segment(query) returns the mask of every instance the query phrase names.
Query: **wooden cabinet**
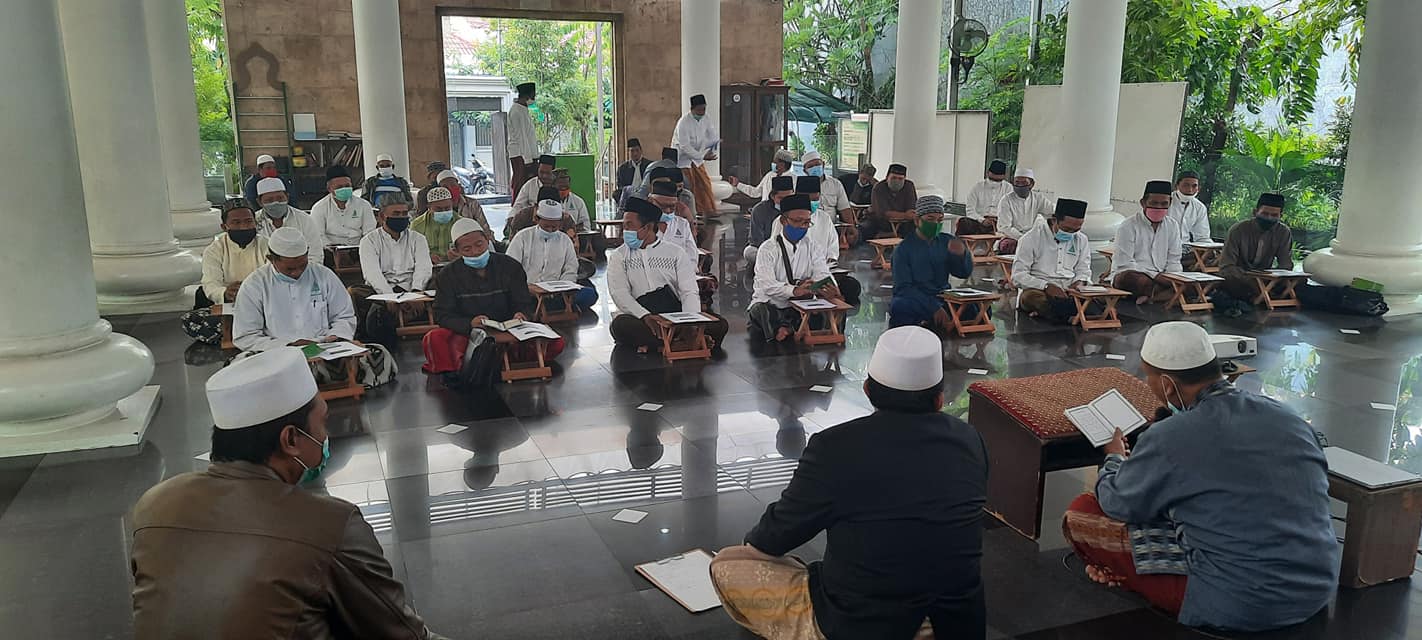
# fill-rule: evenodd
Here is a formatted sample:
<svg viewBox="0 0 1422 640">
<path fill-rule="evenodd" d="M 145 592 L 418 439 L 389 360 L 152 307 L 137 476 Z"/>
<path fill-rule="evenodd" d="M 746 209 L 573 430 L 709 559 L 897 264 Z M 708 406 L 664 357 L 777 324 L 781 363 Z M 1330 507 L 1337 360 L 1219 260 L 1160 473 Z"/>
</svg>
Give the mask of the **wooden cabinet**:
<svg viewBox="0 0 1422 640">
<path fill-rule="evenodd" d="M 756 185 L 771 167 L 775 151 L 787 146 L 788 128 L 787 116 L 788 86 L 727 85 L 722 87 L 720 128 L 722 137 L 720 156 L 721 174 L 735 175 L 738 179 Z"/>
</svg>

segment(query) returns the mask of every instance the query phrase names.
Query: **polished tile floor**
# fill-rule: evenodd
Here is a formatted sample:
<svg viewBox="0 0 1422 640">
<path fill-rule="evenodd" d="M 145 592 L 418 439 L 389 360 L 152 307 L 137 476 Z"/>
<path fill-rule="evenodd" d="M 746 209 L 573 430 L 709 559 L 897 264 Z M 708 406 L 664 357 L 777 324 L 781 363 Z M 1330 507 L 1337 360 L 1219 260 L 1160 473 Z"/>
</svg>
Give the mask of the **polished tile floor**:
<svg viewBox="0 0 1422 640">
<path fill-rule="evenodd" d="M 512 383 L 480 398 L 457 395 L 419 373 L 420 349 L 414 340 L 401 345 L 399 381 L 369 393 L 363 401 L 332 404 L 333 455 L 323 489 L 359 505 L 430 627 L 454 638 L 746 638 L 719 609 L 692 616 L 635 573 L 634 565 L 693 548 L 714 549 L 738 542 L 788 480 L 810 434 L 871 411 L 860 390 L 874 340 L 885 328 L 887 274 L 870 270 L 862 250 L 847 258 L 866 287 L 845 348 L 801 352 L 751 343 L 744 330 L 749 276 L 739 257 L 745 223 L 710 225 L 722 286 L 716 304 L 733 322 L 722 359 L 667 367 L 654 358 L 615 351 L 605 328 L 613 309 L 605 294 L 594 316 L 568 329 L 569 346 L 551 383 Z M 113 318 L 116 328 L 142 339 L 155 353 L 163 404 L 141 447 L 0 461 L 0 637 L 93 639 L 131 637 L 125 514 L 141 493 L 166 477 L 203 468 L 211 424 L 202 390 L 205 379 L 219 368 L 224 354 L 188 344 L 173 315 Z M 1301 312 L 1232 320 L 1197 317 L 1212 332 L 1257 336 L 1261 350 L 1242 386 L 1282 399 L 1310 419 L 1333 443 L 1414 471 L 1422 471 L 1422 320 L 1375 320 Z M 984 569 L 993 639 L 1175 639 L 1213 637 L 1180 627 L 1135 598 L 1091 584 L 1050 526 L 1036 543 L 994 523 L 986 534 Z M 1166 315 L 1126 305 L 1123 330 L 1087 333 L 1038 323 L 997 307 L 996 336 L 946 341 L 948 411 L 965 417 L 970 368 L 986 369 L 994 379 L 1105 365 L 1139 373 L 1138 348 L 1146 328 Z M 1422 637 L 1422 589 L 1402 582 L 1341 593 L 1334 605 L 1303 626 L 1259 637 L 1387 640 Z M 1092 484 L 1092 471 L 1051 473 L 1045 521 L 1056 521 L 1069 498 Z M 613 513 L 629 506 L 650 514 L 636 526 L 613 521 Z M 810 560 L 823 554 L 823 535 L 796 552 Z M 452 422 L 469 428 L 452 436 L 435 430 Z M 657 413 L 635 409 L 643 401 L 664 404 Z M 1372 402 L 1396 404 L 1396 412 L 1372 409 Z"/>
</svg>

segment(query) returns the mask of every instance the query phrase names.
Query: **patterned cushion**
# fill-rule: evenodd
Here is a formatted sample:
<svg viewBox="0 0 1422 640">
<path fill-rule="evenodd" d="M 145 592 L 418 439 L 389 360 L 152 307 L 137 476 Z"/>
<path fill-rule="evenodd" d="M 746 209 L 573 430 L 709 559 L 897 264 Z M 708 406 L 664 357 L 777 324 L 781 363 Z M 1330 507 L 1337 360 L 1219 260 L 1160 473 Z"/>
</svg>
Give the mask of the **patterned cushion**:
<svg viewBox="0 0 1422 640">
<path fill-rule="evenodd" d="M 969 386 L 969 391 L 982 396 L 1002 409 L 1041 439 L 1054 439 L 1080 435 L 1064 414 L 1066 409 L 1087 404 L 1114 386 L 1148 419 L 1153 418 L 1156 410 L 1161 405 L 1144 382 L 1116 368 L 1093 368 L 1029 377 L 977 382 Z"/>
</svg>

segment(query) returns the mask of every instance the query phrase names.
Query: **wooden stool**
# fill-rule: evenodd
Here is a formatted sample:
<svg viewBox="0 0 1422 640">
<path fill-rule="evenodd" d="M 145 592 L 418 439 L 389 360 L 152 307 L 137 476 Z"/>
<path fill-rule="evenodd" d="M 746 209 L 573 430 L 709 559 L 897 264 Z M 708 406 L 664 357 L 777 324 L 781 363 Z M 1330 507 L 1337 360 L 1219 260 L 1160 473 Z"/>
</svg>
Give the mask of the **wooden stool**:
<svg viewBox="0 0 1422 640">
<path fill-rule="evenodd" d="M 619 246 L 623 243 L 622 232 L 623 220 L 620 219 L 616 220 L 599 220 L 593 221 L 599 226 L 609 248 L 614 248 Z"/>
<path fill-rule="evenodd" d="M 358 367 L 358 360 L 363 354 L 344 357 L 338 360 L 345 363 L 346 371 L 346 378 L 342 381 L 318 386 L 318 395 L 324 400 L 329 401 L 347 397 L 359 399 L 364 395 L 365 387 L 357 381 Z M 320 357 L 307 357 L 308 363 L 324 362 Z"/>
<path fill-rule="evenodd" d="M 1112 282 L 1112 268 L 1110 263 L 1113 261 L 1115 250 L 1114 246 L 1097 249 L 1097 252 L 1107 259 L 1108 263 L 1107 268 L 1098 279 L 1098 283 L 1104 286 L 1111 286 Z"/>
<path fill-rule="evenodd" d="M 597 256 L 591 239 L 602 234 L 596 231 L 581 231 L 577 233 L 577 256 L 584 259 L 595 260 Z"/>
<path fill-rule="evenodd" d="M 964 295 L 955 294 L 950 291 L 941 293 L 940 297 L 947 305 L 955 332 L 961 337 L 976 333 L 995 333 L 995 327 L 989 317 L 988 312 L 991 304 L 1002 298 L 1000 294 L 992 293 Z M 962 315 L 969 305 L 977 304 L 977 310 L 974 316 L 965 320 Z"/>
<path fill-rule="evenodd" d="M 715 321 L 708 321 L 692 323 L 675 323 L 658 315 L 652 315 L 656 336 L 662 340 L 662 354 L 667 363 L 687 359 L 711 359 L 711 342 L 705 334 L 705 326 Z"/>
<path fill-rule="evenodd" d="M 501 379 L 505 382 L 530 379 L 552 379 L 552 370 L 546 361 L 547 338 L 535 337 L 527 341 L 520 341 L 508 332 L 485 328 L 486 332 L 502 347 Z M 513 347 L 530 342 L 534 345 L 535 357 L 525 360 L 516 360 L 511 354 Z"/>
<path fill-rule="evenodd" d="M 850 238 L 851 231 L 855 229 L 855 225 L 847 223 L 836 223 L 835 226 L 839 241 L 839 247 L 841 251 L 849 249 L 850 245 Z"/>
<path fill-rule="evenodd" d="M 698 286 L 698 291 L 702 291 L 704 282 L 715 282 L 715 277 L 708 275 L 697 274 L 696 279 Z M 707 300 L 703 295 L 701 306 L 703 312 L 710 312 L 711 301 Z"/>
<path fill-rule="evenodd" d="M 212 305 L 210 311 L 211 315 L 217 316 L 221 316 L 221 338 L 220 347 L 223 349 L 231 349 L 235 348 L 233 341 L 233 313 L 232 308 L 219 303 Z"/>
<path fill-rule="evenodd" d="M 815 308 L 805 308 L 806 300 L 791 300 L 789 304 L 801 314 L 801 322 L 795 333 L 796 340 L 808 346 L 827 345 L 841 345 L 845 343 L 845 337 L 839 328 L 846 311 L 854 308 L 841 300 L 826 300 L 834 305 L 833 307 Z M 811 320 L 815 317 L 823 318 L 825 329 L 811 329 Z"/>
<path fill-rule="evenodd" d="M 1195 256 L 1195 264 L 1191 270 L 1214 274 L 1220 270 L 1219 264 L 1224 244 L 1215 242 L 1188 242 L 1183 245 Z"/>
<path fill-rule="evenodd" d="M 330 257 L 333 265 L 332 270 L 339 275 L 357 274 L 361 272 L 358 252 L 360 248 L 356 245 L 329 245 L 324 248 Z"/>
<path fill-rule="evenodd" d="M 997 234 L 971 234 L 957 237 L 966 243 L 968 252 L 973 256 L 974 265 L 977 266 L 994 263 L 997 243 L 1007 236 Z M 985 252 L 980 255 L 976 252 L 980 249 Z"/>
<path fill-rule="evenodd" d="M 1161 275 L 1170 283 L 1173 289 L 1173 297 L 1164 305 L 1167 310 L 1177 305 L 1183 312 L 1188 314 L 1197 311 L 1211 311 L 1214 307 L 1213 303 L 1209 301 L 1209 296 L 1213 289 L 1223 282 L 1223 278 L 1209 274 L 1197 273 L 1190 275 L 1171 273 L 1166 272 Z"/>
<path fill-rule="evenodd" d="M 902 227 L 907 223 L 913 223 L 916 218 L 912 215 L 907 214 L 899 216 L 887 216 L 887 219 L 893 231 L 894 237 L 902 239 L 903 235 Z"/>
<path fill-rule="evenodd" d="M 1332 446 L 1324 450 L 1329 459 L 1328 496 L 1347 503 L 1347 528 L 1343 544 L 1340 577 L 1340 587 L 1362 588 L 1408 577 L 1413 573 L 1419 535 L 1422 531 L 1422 480 L 1388 467 L 1382 463 L 1368 459 L 1345 466 L 1337 459 L 1340 455 L 1355 459 L 1359 458 Z M 1335 472 L 1334 468 L 1365 472 L 1392 481 L 1371 486 Z"/>
<path fill-rule="evenodd" d="M 1007 256 L 993 255 L 991 263 L 996 265 L 1001 268 L 1002 274 L 1002 281 L 998 288 L 1007 289 L 1012 288 L 1012 271 L 1014 260 L 1014 256 Z"/>
<path fill-rule="evenodd" d="M 1262 304 L 1268 307 L 1271 311 L 1282 308 L 1298 308 L 1300 304 L 1295 289 L 1297 285 L 1307 280 L 1312 275 L 1304 272 L 1279 270 L 1247 271 L 1246 274 L 1254 279 L 1260 291 L 1252 303 L 1257 305 Z M 1277 297 L 1272 294 L 1273 286 L 1277 283 L 1282 283 L 1282 289 Z"/>
<path fill-rule="evenodd" d="M 876 257 L 871 265 L 874 269 L 881 269 L 885 268 L 888 253 L 903 241 L 899 238 L 877 238 L 866 241 L 876 250 Z"/>
<path fill-rule="evenodd" d="M 536 283 L 530 283 L 527 287 L 536 300 L 536 308 L 534 314 L 534 321 L 547 324 L 576 321 L 581 315 L 574 302 L 575 291 L 547 291 Z M 564 310 L 555 312 L 548 303 L 550 299 L 561 299 Z"/>
<path fill-rule="evenodd" d="M 1073 289 L 1066 290 L 1075 303 L 1077 309 L 1076 322 L 1083 330 L 1102 329 L 1119 329 L 1122 325 L 1117 314 L 1116 307 L 1119 301 L 1131 295 L 1127 291 L 1106 287 L 1106 291 L 1085 292 Z M 1089 305 L 1096 300 L 1100 300 L 1104 305 L 1103 311 L 1098 314 L 1088 314 Z"/>
<path fill-rule="evenodd" d="M 398 303 L 385 301 L 386 309 L 397 318 L 396 334 L 401 337 L 416 336 L 422 336 L 438 327 L 433 316 L 433 298 L 427 296 L 422 300 L 414 300 Z M 424 321 L 417 324 L 410 323 L 406 318 L 402 308 L 403 304 L 419 304 L 424 312 Z"/>
</svg>

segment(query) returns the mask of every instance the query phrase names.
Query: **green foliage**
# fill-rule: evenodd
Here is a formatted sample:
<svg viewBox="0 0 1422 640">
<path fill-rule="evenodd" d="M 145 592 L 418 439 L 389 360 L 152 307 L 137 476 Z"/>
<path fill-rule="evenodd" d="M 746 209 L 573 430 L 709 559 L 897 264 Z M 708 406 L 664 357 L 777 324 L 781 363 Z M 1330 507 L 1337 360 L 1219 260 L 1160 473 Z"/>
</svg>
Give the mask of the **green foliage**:
<svg viewBox="0 0 1422 640">
<path fill-rule="evenodd" d="M 1029 37 L 1025 18 L 1010 22 L 990 36 L 987 47 L 977 58 L 964 83 L 960 86 L 958 107 L 965 110 L 987 110 L 992 113 L 990 139 L 994 142 L 1015 142 L 1019 139 L 1024 95 Z"/>
<path fill-rule="evenodd" d="M 590 152 L 596 121 L 596 55 L 594 29 L 603 29 L 604 55 L 610 57 L 610 24 L 513 19 L 495 19 L 490 21 L 491 28 L 502 32 L 502 47 L 494 38 L 481 43 L 474 48 L 479 68 L 463 70 L 467 73 L 502 73 L 513 84 L 531 81 L 538 85 L 535 114 L 535 126 L 541 141 L 564 140 L 580 152 Z M 604 89 L 607 96 L 612 94 L 608 84 Z"/>
<path fill-rule="evenodd" d="M 855 111 L 862 112 L 870 109 L 891 107 L 894 88 L 893 79 L 880 83 L 875 82 L 871 65 L 871 51 L 885 29 L 898 21 L 898 0 L 786 0 L 784 7 L 783 75 L 786 82 L 797 82 L 829 93 L 853 105 Z"/>
<path fill-rule="evenodd" d="M 205 170 L 208 175 L 223 173 L 225 166 L 235 161 L 235 138 L 228 85 L 228 69 L 220 0 L 186 0 L 190 51 L 192 60 L 199 126 Z"/>
<path fill-rule="evenodd" d="M 813 132 L 814 148 L 818 150 L 829 165 L 836 168 L 840 168 L 836 122 L 818 123 Z M 803 151 L 796 151 L 797 155 Z"/>
</svg>

